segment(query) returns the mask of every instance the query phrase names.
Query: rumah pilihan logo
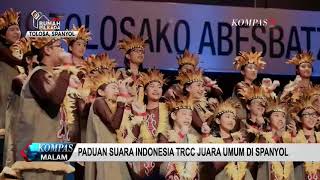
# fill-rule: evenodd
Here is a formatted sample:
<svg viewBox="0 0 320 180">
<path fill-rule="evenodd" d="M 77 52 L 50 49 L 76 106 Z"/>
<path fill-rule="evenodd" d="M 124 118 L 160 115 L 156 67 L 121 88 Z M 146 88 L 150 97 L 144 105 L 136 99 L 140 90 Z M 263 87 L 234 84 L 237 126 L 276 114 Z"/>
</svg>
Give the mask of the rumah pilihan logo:
<svg viewBox="0 0 320 180">
<path fill-rule="evenodd" d="M 60 26 L 61 22 L 60 21 L 61 17 L 57 16 L 55 16 L 50 20 L 46 15 L 39 11 L 37 11 L 35 10 L 31 12 L 31 15 L 33 19 L 33 27 L 39 30 L 60 30 Z"/>
<path fill-rule="evenodd" d="M 50 20 L 44 13 L 35 10 L 31 12 L 31 15 L 33 19 L 33 27 L 37 29 L 36 31 L 27 31 L 26 36 L 27 37 L 42 37 L 61 38 L 76 38 L 78 34 L 78 31 L 69 31 L 67 30 L 61 31 L 61 20 L 62 16 L 59 16 L 55 14 L 53 14 L 53 18 Z"/>
<path fill-rule="evenodd" d="M 273 18 L 233 18 L 232 21 L 231 25 L 234 26 L 238 26 L 255 27 L 253 26 L 273 27 L 277 25 L 277 21 Z"/>
</svg>

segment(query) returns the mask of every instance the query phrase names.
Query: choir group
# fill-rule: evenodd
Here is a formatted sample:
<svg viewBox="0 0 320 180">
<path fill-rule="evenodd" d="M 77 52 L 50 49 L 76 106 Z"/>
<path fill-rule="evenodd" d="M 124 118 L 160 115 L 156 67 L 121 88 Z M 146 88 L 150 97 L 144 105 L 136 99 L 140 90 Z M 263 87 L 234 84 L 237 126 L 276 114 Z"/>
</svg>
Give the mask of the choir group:
<svg viewBox="0 0 320 180">
<path fill-rule="evenodd" d="M 143 69 L 146 41 L 141 37 L 133 35 L 120 41 L 117 46 L 123 53 L 125 68 L 118 68 L 115 60 L 105 53 L 84 57 L 87 43 L 91 40 L 91 34 L 84 26 L 72 28 L 79 32 L 77 38 L 60 39 L 47 37 L 31 38 L 22 38 L 19 26 L 19 12 L 10 9 L 0 14 L 0 134 L 3 140 L 3 170 L 1 174 L 3 178 L 42 179 L 64 179 L 66 174 L 74 172 L 75 179 L 98 180 L 158 179 L 184 180 L 207 179 L 225 180 L 270 179 L 280 180 L 307 179 L 320 179 L 320 162 L 150 162 L 79 162 L 72 164 L 61 162 L 26 162 L 22 152 L 29 143 L 36 142 L 111 143 L 320 143 L 320 86 L 313 84 L 310 79 L 313 69 L 313 57 L 311 52 L 300 52 L 286 62 L 296 69 L 296 78 L 284 87 L 277 95 L 274 90 L 280 85 L 279 81 L 266 78 L 259 83 L 254 83 L 260 70 L 267 65 L 260 52 L 240 52 L 233 62 L 235 69 L 241 73 L 243 80 L 235 85 L 232 96 L 226 99 L 222 98 L 223 90 L 219 88 L 217 81 L 205 76 L 198 64 L 198 56 L 186 50 L 177 57 L 178 76 L 169 78 L 156 69 Z M 61 45 L 62 41 L 68 44 L 68 51 L 64 50 Z"/>
</svg>

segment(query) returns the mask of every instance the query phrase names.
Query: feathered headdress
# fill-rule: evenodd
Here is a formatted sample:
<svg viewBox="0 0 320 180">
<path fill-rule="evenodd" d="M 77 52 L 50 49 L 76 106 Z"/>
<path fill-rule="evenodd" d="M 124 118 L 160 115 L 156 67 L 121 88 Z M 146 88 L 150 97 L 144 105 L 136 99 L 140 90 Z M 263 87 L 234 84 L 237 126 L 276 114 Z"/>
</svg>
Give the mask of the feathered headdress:
<svg viewBox="0 0 320 180">
<path fill-rule="evenodd" d="M 145 40 L 141 37 L 139 36 L 131 35 L 131 37 L 120 40 L 118 44 L 118 48 L 125 54 L 130 50 L 136 48 L 143 48 L 143 50 L 146 46 L 145 41 L 147 40 Z"/>
<path fill-rule="evenodd" d="M 291 104 L 291 106 L 289 110 L 289 114 L 293 120 L 300 121 L 300 117 L 298 115 L 300 112 L 306 109 L 312 108 L 313 109 L 316 111 L 317 110 L 314 106 L 312 101 L 310 97 L 306 95 L 303 95 L 295 102 Z"/>
<path fill-rule="evenodd" d="M 309 91 L 307 91 L 307 96 L 311 97 L 310 98 L 310 101 L 313 103 L 315 103 L 318 99 L 320 95 L 320 85 L 316 85 L 312 87 L 312 89 L 311 87 Z M 320 109 L 317 109 L 317 112 L 320 112 Z"/>
<path fill-rule="evenodd" d="M 266 109 L 266 113 L 269 114 L 271 114 L 273 112 L 282 112 L 286 114 L 287 114 L 287 109 L 286 105 L 280 102 L 279 99 L 270 99 L 268 98 Z"/>
<path fill-rule="evenodd" d="M 74 31 L 78 31 L 78 34 L 76 38 L 67 38 L 66 40 L 69 45 L 70 45 L 71 42 L 75 40 L 80 39 L 84 40 L 86 43 L 90 40 L 92 39 L 91 36 L 91 34 L 88 29 L 87 30 L 83 24 L 81 27 L 75 27 L 73 24 L 73 28 L 70 30 Z"/>
<path fill-rule="evenodd" d="M 296 55 L 286 62 L 288 64 L 299 65 L 303 63 L 308 63 L 312 64 L 314 60 L 312 53 L 309 50 L 308 52 L 304 52 L 296 54 Z"/>
<path fill-rule="evenodd" d="M 262 70 L 266 64 L 266 63 L 261 56 L 262 52 L 258 52 L 252 53 L 254 52 L 248 52 L 240 51 L 238 56 L 235 58 L 233 63 L 235 67 L 237 70 L 241 70 L 241 67 L 246 65 L 249 64 L 255 64 L 259 70 Z"/>
<path fill-rule="evenodd" d="M 10 46 L 10 50 L 12 51 L 12 55 L 18 59 L 22 60 L 23 57 L 26 53 L 31 51 L 31 40 L 28 38 L 23 38 L 19 40 Z"/>
<path fill-rule="evenodd" d="M 300 97 L 304 95 L 304 94 L 309 92 L 310 88 L 305 89 L 307 90 L 302 90 L 299 86 L 302 80 L 300 76 L 297 76 L 295 80 L 294 81 L 290 81 L 285 87 L 283 92 L 284 92 L 281 97 L 281 102 L 291 103 L 297 101 Z"/>
<path fill-rule="evenodd" d="M 149 69 L 147 73 L 142 73 L 139 79 L 139 80 L 142 84 L 144 86 L 148 85 L 151 82 L 155 82 L 153 81 L 159 82 L 162 86 L 165 82 L 164 75 L 158 70 L 156 70 L 152 69 L 154 70 Z"/>
<path fill-rule="evenodd" d="M 185 50 L 183 54 L 177 57 L 178 65 L 181 66 L 185 65 L 186 64 L 193 65 L 191 66 L 196 67 L 198 65 L 199 61 L 199 59 L 197 55 L 191 53 L 187 50 Z"/>
<path fill-rule="evenodd" d="M 184 86 L 185 84 L 194 82 L 199 81 L 203 81 L 203 74 L 201 70 L 200 69 L 197 69 L 193 70 L 185 72 L 180 72 L 177 78 L 176 78 L 180 83 L 181 86 Z"/>
<path fill-rule="evenodd" d="M 314 96 L 320 95 L 320 85 L 315 85 L 306 92 L 308 96 L 312 98 Z"/>
<path fill-rule="evenodd" d="M 101 53 L 101 54 L 94 56 L 96 55 L 90 55 L 85 62 L 83 67 L 82 68 L 83 71 L 87 73 L 92 73 L 96 71 L 110 70 L 115 68 L 117 65 L 115 59 L 111 59 L 108 55 L 107 53 Z"/>
<path fill-rule="evenodd" d="M 262 99 L 260 100 L 266 101 L 266 97 L 268 97 L 263 88 L 258 86 L 248 87 L 247 86 L 243 86 L 243 87 L 239 89 L 239 94 L 240 94 L 242 99 L 246 100 L 248 102 L 254 99 Z"/>
<path fill-rule="evenodd" d="M 0 30 L 7 28 L 12 25 L 17 25 L 19 24 L 20 12 L 14 11 L 11 7 L 10 9 L 5 11 L 4 13 L 0 15 Z"/>
<path fill-rule="evenodd" d="M 121 72 L 113 70 L 108 71 L 106 70 L 101 72 L 97 72 L 91 75 L 85 77 L 84 84 L 85 89 L 90 89 L 91 93 L 93 91 L 96 91 L 100 86 L 104 84 L 117 83 Z"/>
<path fill-rule="evenodd" d="M 172 112 L 176 110 L 183 109 L 188 109 L 193 110 L 193 100 L 190 98 L 183 96 L 180 97 L 175 100 L 171 100 L 167 102 L 169 110 Z"/>
<path fill-rule="evenodd" d="M 227 113 L 228 112 L 233 113 L 236 117 L 236 114 L 237 116 L 236 109 L 240 107 L 240 103 L 234 99 L 230 98 L 228 98 L 228 99 L 221 103 L 219 103 L 214 113 L 214 117 L 217 117 L 223 114 L 223 113 Z"/>
<path fill-rule="evenodd" d="M 60 37 L 32 37 L 30 38 L 31 40 L 31 45 L 37 49 L 40 49 L 55 42 L 56 41 L 63 39 Z"/>
</svg>

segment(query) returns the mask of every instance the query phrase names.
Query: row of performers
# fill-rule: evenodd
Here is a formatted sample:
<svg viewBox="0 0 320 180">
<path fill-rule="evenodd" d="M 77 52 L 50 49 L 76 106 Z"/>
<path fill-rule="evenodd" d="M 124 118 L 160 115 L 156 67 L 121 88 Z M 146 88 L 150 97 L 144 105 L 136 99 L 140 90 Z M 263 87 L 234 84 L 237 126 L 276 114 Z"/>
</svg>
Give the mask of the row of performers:
<svg viewBox="0 0 320 180">
<path fill-rule="evenodd" d="M 74 167 L 64 163 L 25 162 L 20 153 L 29 142 L 79 142 L 102 143 L 162 143 L 166 142 L 181 143 L 222 143 L 226 142 L 231 143 L 315 143 L 320 142 L 318 114 L 320 103 L 320 88 L 310 82 L 313 58 L 310 52 L 304 52 L 295 56 L 287 63 L 296 65 L 297 77 L 285 87 L 279 96 L 273 92 L 280 83 L 265 78 L 259 86 L 253 83 L 259 70 L 263 69 L 266 64 L 259 53 L 242 52 L 235 58 L 234 65 L 241 73 L 244 79 L 235 86 L 233 97 L 223 101 L 221 97 L 222 91 L 214 80 L 204 76 L 199 68 L 197 56 L 187 51 L 176 59 L 179 66 L 177 80 L 165 93 L 162 86 L 167 82 L 162 74 L 157 70 L 143 71 L 142 64 L 144 60 L 145 40 L 137 36 L 132 36 L 120 41 L 118 47 L 123 51 L 126 68 L 116 70 L 116 62 L 105 54 L 90 56 L 85 60 L 83 56 L 91 34 L 83 27 L 73 29 L 79 31 L 77 39 L 67 39 L 69 54 L 61 48 L 61 41 L 57 39 L 45 38 L 20 39 L 21 33 L 19 27 L 19 13 L 11 9 L 4 12 L 0 17 L 1 46 L 0 51 L 1 105 L 1 121 L 2 133 L 5 137 L 4 168 L 2 175 L 21 176 L 25 179 L 63 179 L 65 173 L 74 172 Z M 85 163 L 85 179 L 139 179 L 143 178 L 160 179 L 279 179 L 318 179 L 320 170 L 320 163 L 306 163 L 275 162 L 269 163 L 204 163 L 188 162 L 156 163 L 152 162 L 136 163 Z M 76 164 L 76 175 L 81 174 L 81 167 Z M 82 179 L 81 175 L 76 179 Z"/>
</svg>

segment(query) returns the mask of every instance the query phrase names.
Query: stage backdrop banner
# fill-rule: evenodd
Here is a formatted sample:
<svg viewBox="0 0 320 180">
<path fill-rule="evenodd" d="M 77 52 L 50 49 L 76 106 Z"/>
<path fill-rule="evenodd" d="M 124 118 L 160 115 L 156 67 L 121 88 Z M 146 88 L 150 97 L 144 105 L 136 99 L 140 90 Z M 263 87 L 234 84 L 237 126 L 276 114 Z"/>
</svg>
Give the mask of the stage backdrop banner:
<svg viewBox="0 0 320 180">
<path fill-rule="evenodd" d="M 93 34 L 93 38 L 89 43 L 86 55 L 107 51 L 111 57 L 117 59 L 119 66 L 123 66 L 123 56 L 117 48 L 118 41 L 131 33 L 140 35 L 149 39 L 144 66 L 168 70 L 175 70 L 177 66 L 176 60 L 177 54 L 181 54 L 185 48 L 200 55 L 200 67 L 207 72 L 236 72 L 232 64 L 233 60 L 239 51 L 262 51 L 267 64 L 262 73 L 290 75 L 295 74 L 295 67 L 284 62 L 301 50 L 309 50 L 313 52 L 315 60 L 313 76 L 320 76 L 319 64 L 320 56 L 320 12 L 272 9 L 227 7 L 172 3 L 117 1 L 107 1 L 99 0 L 82 2 L 78 1 L 41 1 L 31 0 L 24 2 L 17 0 L 6 0 L 1 2 L 0 11 L 13 7 L 22 12 L 22 31 L 34 30 L 31 13 L 33 11 L 41 12 L 50 19 L 61 16 L 61 30 L 70 29 L 74 23 L 77 26 L 85 24 Z"/>
</svg>

